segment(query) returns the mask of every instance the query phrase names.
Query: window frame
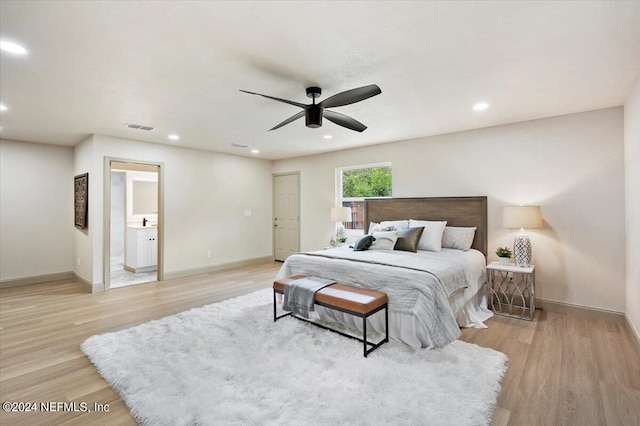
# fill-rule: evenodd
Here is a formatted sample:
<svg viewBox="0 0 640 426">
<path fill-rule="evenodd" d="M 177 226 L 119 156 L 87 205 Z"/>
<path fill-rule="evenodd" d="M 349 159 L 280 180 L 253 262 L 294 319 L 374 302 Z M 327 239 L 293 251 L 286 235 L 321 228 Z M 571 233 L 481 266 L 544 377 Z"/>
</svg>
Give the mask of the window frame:
<svg viewBox="0 0 640 426">
<path fill-rule="evenodd" d="M 391 162 L 381 162 L 379 163 L 373 163 L 360 165 L 337 167 L 335 170 L 336 174 L 335 183 L 336 181 L 335 192 L 336 195 L 335 200 L 335 207 L 342 207 L 344 202 L 357 202 L 359 201 L 364 202 L 365 198 L 385 199 L 393 197 L 393 170 Z M 343 172 L 346 171 L 376 168 L 387 168 L 391 169 L 391 185 L 390 190 L 391 194 L 390 196 L 366 197 L 342 197 L 343 183 Z M 360 236 L 364 235 L 366 229 L 347 229 L 346 231 L 347 235 Z M 365 228 L 369 225 L 368 224 L 364 224 Z"/>
</svg>

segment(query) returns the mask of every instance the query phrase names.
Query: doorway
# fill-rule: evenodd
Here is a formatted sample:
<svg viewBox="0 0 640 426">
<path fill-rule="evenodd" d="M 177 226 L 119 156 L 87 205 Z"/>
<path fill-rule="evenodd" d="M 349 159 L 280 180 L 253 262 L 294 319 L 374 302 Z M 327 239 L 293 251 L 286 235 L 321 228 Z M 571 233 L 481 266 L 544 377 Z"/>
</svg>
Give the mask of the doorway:
<svg viewBox="0 0 640 426">
<path fill-rule="evenodd" d="M 274 260 L 279 261 L 284 261 L 289 256 L 299 251 L 300 242 L 299 223 L 299 184 L 300 176 L 298 172 L 286 174 L 278 174 L 274 175 L 274 222 L 273 226 L 274 256 Z"/>
<path fill-rule="evenodd" d="M 161 180 L 161 165 L 127 160 L 106 159 L 105 170 L 105 219 L 105 232 L 104 281 L 106 290 L 161 280 L 162 225 Z"/>
</svg>

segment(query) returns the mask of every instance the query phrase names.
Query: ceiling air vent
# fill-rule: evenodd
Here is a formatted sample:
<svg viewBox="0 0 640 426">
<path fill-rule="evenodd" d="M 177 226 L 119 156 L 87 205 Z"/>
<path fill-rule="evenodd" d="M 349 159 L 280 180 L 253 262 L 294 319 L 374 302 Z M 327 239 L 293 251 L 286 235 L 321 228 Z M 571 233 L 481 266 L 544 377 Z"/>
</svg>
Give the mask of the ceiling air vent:
<svg viewBox="0 0 640 426">
<path fill-rule="evenodd" d="M 129 128 L 142 130 L 149 131 L 154 130 L 154 127 L 141 125 L 132 123 L 127 123 L 126 122 L 125 127 Z"/>
<path fill-rule="evenodd" d="M 233 147 L 243 148 L 247 148 L 249 145 L 238 143 L 232 143 L 229 145 L 235 146 Z"/>
</svg>

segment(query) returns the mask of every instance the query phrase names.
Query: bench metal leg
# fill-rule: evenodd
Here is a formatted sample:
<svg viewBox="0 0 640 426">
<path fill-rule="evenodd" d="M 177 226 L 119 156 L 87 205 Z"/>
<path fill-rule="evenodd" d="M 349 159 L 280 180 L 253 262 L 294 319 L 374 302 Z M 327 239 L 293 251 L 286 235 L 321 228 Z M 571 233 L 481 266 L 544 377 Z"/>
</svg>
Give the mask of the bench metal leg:
<svg viewBox="0 0 640 426">
<path fill-rule="evenodd" d="M 389 341 L 388 315 L 388 305 L 386 304 L 380 307 L 374 311 L 363 317 L 363 339 L 359 339 L 356 337 L 352 337 L 358 340 L 363 341 L 364 347 L 364 357 L 365 357 L 383 344 Z M 386 310 L 385 311 L 385 338 L 376 344 L 371 343 L 367 341 L 366 324 L 366 319 L 370 316 L 382 309 Z M 373 346 L 369 349 L 367 349 L 367 345 Z"/>
<path fill-rule="evenodd" d="M 366 358 L 368 354 L 367 349 L 367 316 L 363 316 L 363 337 L 364 353 L 364 357 Z"/>
<path fill-rule="evenodd" d="M 273 312 L 274 322 L 281 318 L 292 315 L 292 313 L 290 312 L 286 314 L 279 316 L 277 316 L 277 310 L 276 305 L 277 307 L 276 296 L 276 291 L 274 288 L 273 295 Z"/>
</svg>

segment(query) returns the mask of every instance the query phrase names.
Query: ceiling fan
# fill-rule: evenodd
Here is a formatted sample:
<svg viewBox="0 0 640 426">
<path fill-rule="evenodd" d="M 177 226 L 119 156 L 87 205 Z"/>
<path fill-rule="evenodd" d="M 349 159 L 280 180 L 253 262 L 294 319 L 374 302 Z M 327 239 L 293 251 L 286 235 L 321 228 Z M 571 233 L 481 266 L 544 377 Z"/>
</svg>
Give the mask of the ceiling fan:
<svg viewBox="0 0 640 426">
<path fill-rule="evenodd" d="M 306 126 L 312 128 L 317 128 L 322 126 L 322 122 L 323 116 L 330 121 L 343 127 L 360 132 L 364 131 L 368 127 L 352 118 L 343 114 L 332 111 L 326 110 L 326 108 L 338 107 L 355 103 L 377 95 L 381 93 L 381 89 L 376 85 L 370 85 L 345 91 L 332 96 L 316 104 L 316 100 L 321 94 L 321 88 L 317 87 L 309 87 L 306 89 L 307 97 L 313 98 L 313 103 L 308 105 L 292 101 L 248 91 L 244 90 L 239 90 L 242 92 L 253 94 L 296 106 L 304 109 L 269 130 L 275 130 L 300 118 L 305 116 L 306 120 Z"/>
</svg>

